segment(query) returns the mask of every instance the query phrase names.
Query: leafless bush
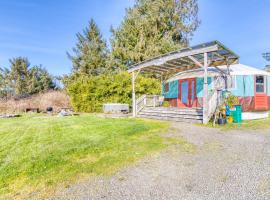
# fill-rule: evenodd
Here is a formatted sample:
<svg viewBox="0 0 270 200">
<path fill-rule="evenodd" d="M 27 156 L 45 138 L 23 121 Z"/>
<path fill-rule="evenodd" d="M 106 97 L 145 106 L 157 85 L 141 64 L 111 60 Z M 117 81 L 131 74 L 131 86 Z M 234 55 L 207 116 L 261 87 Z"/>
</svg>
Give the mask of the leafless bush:
<svg viewBox="0 0 270 200">
<path fill-rule="evenodd" d="M 67 94 L 65 92 L 61 91 L 50 91 L 48 92 L 31 96 L 30 97 L 18 99 L 0 100 L 0 113 L 12 112 L 13 113 L 18 112 L 22 112 L 26 110 L 26 108 L 39 108 L 40 111 L 45 111 L 49 107 L 53 107 L 54 110 L 57 111 L 64 107 L 70 107 L 69 98 Z"/>
</svg>

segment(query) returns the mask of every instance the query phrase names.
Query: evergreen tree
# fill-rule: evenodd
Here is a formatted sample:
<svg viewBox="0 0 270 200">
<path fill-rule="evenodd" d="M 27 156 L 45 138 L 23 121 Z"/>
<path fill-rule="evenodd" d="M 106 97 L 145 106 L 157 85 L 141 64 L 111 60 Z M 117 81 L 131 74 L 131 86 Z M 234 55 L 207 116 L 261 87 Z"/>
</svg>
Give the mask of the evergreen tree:
<svg viewBox="0 0 270 200">
<path fill-rule="evenodd" d="M 126 66 L 142 61 L 148 58 L 173 51 L 187 46 L 190 39 L 193 33 L 197 28 L 199 24 L 198 15 L 198 5 L 197 0 L 136 0 L 135 6 L 127 10 L 126 15 L 121 25 L 116 30 L 112 29 L 112 33 L 113 35 L 111 40 L 112 46 L 112 55 L 116 63 L 122 67 L 126 68 Z"/>
<path fill-rule="evenodd" d="M 19 96 L 28 94 L 27 93 L 27 85 L 29 78 L 29 71 L 30 64 L 27 58 L 20 57 L 16 58 L 10 59 L 11 67 L 10 75 L 10 79 L 13 89 L 14 87 L 15 94 Z"/>
<path fill-rule="evenodd" d="M 74 55 L 72 55 L 68 53 L 68 57 L 72 60 L 73 66 L 73 71 L 75 74 L 98 75 L 104 73 L 106 70 L 106 63 L 108 55 L 108 52 L 106 42 L 103 38 L 97 25 L 92 18 L 89 23 L 89 26 L 84 30 L 82 34 L 80 33 L 77 34 L 77 41 L 78 39 L 76 46 L 73 50 Z"/>
<path fill-rule="evenodd" d="M 28 92 L 29 94 L 33 94 L 41 92 L 50 90 L 51 89 L 55 89 L 55 84 L 53 80 L 53 77 L 49 74 L 47 70 L 40 65 L 41 66 L 36 66 L 32 67 L 29 71 Z"/>
<path fill-rule="evenodd" d="M 10 70 L 6 68 L 0 68 L 0 98 L 7 97 L 16 96 L 21 97 L 26 96 L 37 93 L 46 91 L 52 89 L 57 89 L 56 83 L 54 81 L 54 77 L 48 73 L 48 71 L 40 65 L 40 66 L 29 67 L 31 66 L 27 58 L 20 57 L 11 59 L 10 60 L 11 65 Z"/>
<path fill-rule="evenodd" d="M 0 68 L 0 98 L 7 97 L 11 94 L 12 91 L 10 83 L 10 76 L 9 78 L 10 73 L 9 69 L 5 68 Z"/>
</svg>

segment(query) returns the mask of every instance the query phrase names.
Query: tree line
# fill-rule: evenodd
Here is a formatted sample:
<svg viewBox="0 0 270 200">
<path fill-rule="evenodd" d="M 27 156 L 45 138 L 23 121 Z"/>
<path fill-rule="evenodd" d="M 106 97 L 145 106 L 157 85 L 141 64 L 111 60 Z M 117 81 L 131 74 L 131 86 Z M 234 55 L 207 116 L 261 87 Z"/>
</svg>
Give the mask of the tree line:
<svg viewBox="0 0 270 200">
<path fill-rule="evenodd" d="M 189 42 L 200 23 L 198 16 L 198 5 L 197 0 L 136 0 L 134 6 L 126 10 L 126 14 L 119 27 L 111 29 L 110 49 L 106 41 L 103 37 L 98 26 L 92 18 L 88 25 L 82 32 L 77 34 L 77 42 L 71 53 L 67 53 L 72 63 L 72 71 L 70 75 L 63 77 L 64 84 L 71 98 L 71 102 L 75 109 L 79 111 L 95 112 L 100 111 L 102 103 L 113 102 L 130 103 L 131 99 L 131 82 L 130 77 L 126 72 L 129 66 L 149 58 L 188 46 Z M 161 81 L 152 78 L 156 75 L 140 76 L 135 87 L 139 94 L 158 94 L 161 90 Z"/>
<path fill-rule="evenodd" d="M 96 76 L 101 74 L 121 71 L 126 69 L 133 64 L 137 63 L 149 58 L 188 46 L 190 40 L 194 32 L 197 28 L 200 22 L 198 18 L 198 5 L 197 0 L 136 0 L 134 6 L 126 10 L 126 14 L 122 22 L 118 28 L 111 28 L 112 36 L 110 40 L 110 50 L 106 41 L 103 37 L 98 26 L 92 18 L 88 25 L 82 32 L 77 34 L 77 41 L 76 46 L 72 49 L 72 53 L 68 53 L 68 56 L 71 60 L 73 65 L 72 72 L 72 77 L 83 74 L 84 75 Z"/>
<path fill-rule="evenodd" d="M 86 106 L 91 99 L 92 104 L 96 100 L 95 105 L 99 105 L 105 100 L 115 100 L 125 103 L 130 102 L 131 90 L 125 88 L 130 88 L 131 81 L 128 79 L 131 77 L 126 74 L 126 70 L 132 65 L 149 58 L 188 46 L 189 42 L 200 23 L 198 16 L 198 4 L 197 0 L 135 0 L 135 5 L 125 11 L 126 13 L 121 23 L 117 28 L 111 27 L 111 33 L 110 44 L 107 43 L 94 19 L 90 20 L 88 26 L 80 33 L 76 35 L 77 41 L 75 47 L 67 55 L 72 63 L 72 70 L 70 74 L 62 77 L 63 84 L 71 98 L 72 102 L 80 111 L 89 110 L 93 111 L 98 109 L 93 109 Z M 18 57 L 10 60 L 11 68 L 1 68 L 0 75 L 0 92 L 2 97 L 11 94 L 15 96 L 22 96 L 29 95 L 55 88 L 54 77 L 48 73 L 46 69 L 41 66 L 35 66 L 31 67 L 27 58 Z M 151 94 L 160 91 L 160 81 L 156 79 L 152 79 L 155 75 L 141 76 L 138 87 L 139 92 Z M 107 90 L 106 94 L 100 90 L 104 87 L 111 88 L 111 92 Z M 120 89 L 123 85 L 119 77 L 123 77 L 122 82 L 127 83 L 124 89 Z M 156 88 L 152 88 L 148 83 L 152 84 Z M 111 95 L 107 98 L 103 98 L 107 94 Z M 110 82 L 115 80 L 115 85 Z M 125 98 L 119 98 L 120 94 Z M 119 88 L 118 92 L 113 89 Z M 142 86 L 147 86 L 144 90 Z M 81 101 L 84 106 L 80 106 Z M 88 109 L 80 109 L 83 107 Z"/>
<path fill-rule="evenodd" d="M 18 97 L 27 97 L 27 96 L 46 91 L 52 89 L 56 89 L 56 84 L 53 76 L 49 74 L 47 70 L 41 65 L 35 65 L 31 67 L 30 63 L 27 58 L 21 57 L 10 59 L 10 68 L 0 68 L 0 98 Z"/>
</svg>

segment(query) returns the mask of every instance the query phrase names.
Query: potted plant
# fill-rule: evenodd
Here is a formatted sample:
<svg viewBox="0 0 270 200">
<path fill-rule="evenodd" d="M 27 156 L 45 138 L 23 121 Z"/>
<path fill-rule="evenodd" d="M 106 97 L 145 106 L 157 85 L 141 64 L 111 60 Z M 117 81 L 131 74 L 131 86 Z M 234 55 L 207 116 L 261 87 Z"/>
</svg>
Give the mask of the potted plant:
<svg viewBox="0 0 270 200">
<path fill-rule="evenodd" d="M 226 109 L 225 105 L 221 105 L 219 108 L 218 115 L 218 120 L 217 121 L 219 125 L 223 125 L 226 124 Z"/>
</svg>

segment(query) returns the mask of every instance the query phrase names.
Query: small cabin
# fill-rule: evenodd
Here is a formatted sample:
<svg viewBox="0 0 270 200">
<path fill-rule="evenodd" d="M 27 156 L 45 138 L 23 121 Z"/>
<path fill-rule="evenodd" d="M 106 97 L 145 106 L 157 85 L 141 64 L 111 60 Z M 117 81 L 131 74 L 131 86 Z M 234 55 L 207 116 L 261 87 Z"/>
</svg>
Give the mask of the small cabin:
<svg viewBox="0 0 270 200">
<path fill-rule="evenodd" d="M 219 68 L 209 67 L 207 81 L 209 93 L 215 88 L 219 88 L 221 90 L 225 89 L 224 87 L 227 83 L 227 90 L 231 92 L 235 96 L 237 96 L 242 107 L 243 111 L 243 119 L 251 119 L 268 117 L 268 111 L 270 108 L 270 73 L 256 68 L 241 64 L 232 64 L 229 69 L 230 76 L 225 79 L 224 78 L 219 70 L 226 71 L 227 67 L 226 65 L 217 67 Z M 170 107 L 191 108 L 199 108 L 203 107 L 203 95 L 204 73 L 204 69 L 197 69 L 178 73 L 163 83 L 162 94 L 167 102 L 168 100 Z"/>
</svg>

